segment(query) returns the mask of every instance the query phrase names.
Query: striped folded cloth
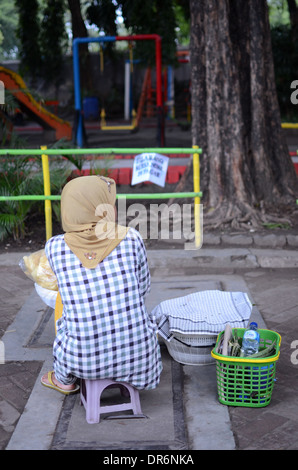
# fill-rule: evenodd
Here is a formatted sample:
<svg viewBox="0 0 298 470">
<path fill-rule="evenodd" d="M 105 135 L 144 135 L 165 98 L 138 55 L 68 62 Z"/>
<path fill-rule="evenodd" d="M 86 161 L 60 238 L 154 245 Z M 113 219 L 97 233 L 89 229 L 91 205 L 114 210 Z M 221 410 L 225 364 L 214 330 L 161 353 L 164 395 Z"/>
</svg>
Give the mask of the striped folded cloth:
<svg viewBox="0 0 298 470">
<path fill-rule="evenodd" d="M 150 317 L 157 325 L 157 331 L 165 340 L 169 341 L 174 337 L 175 333 L 188 334 L 195 334 L 216 335 L 225 329 L 226 324 L 229 323 L 232 328 L 241 328 L 246 327 L 252 311 L 252 304 L 246 293 L 240 292 L 227 292 L 216 290 L 208 290 L 194 293 L 181 297 L 164 301 L 155 307 L 151 312 Z"/>
</svg>

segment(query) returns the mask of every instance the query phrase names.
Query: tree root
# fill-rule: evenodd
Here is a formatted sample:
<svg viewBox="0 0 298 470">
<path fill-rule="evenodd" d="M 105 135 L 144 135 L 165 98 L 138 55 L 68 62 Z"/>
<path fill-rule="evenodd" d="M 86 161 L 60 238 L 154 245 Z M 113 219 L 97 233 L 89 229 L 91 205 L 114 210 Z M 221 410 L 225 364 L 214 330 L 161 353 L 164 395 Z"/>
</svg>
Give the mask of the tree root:
<svg viewBox="0 0 298 470">
<path fill-rule="evenodd" d="M 229 203 L 219 206 L 211 211 L 204 212 L 204 228 L 214 229 L 223 228 L 229 228 L 241 230 L 258 229 L 262 229 L 267 225 L 277 225 L 289 228 L 293 226 L 295 213 L 295 209 L 292 211 L 287 210 L 288 214 L 285 215 L 285 209 L 282 214 L 277 212 L 273 208 L 265 210 L 266 209 L 253 208 L 246 204 L 242 203 L 236 204 Z"/>
</svg>

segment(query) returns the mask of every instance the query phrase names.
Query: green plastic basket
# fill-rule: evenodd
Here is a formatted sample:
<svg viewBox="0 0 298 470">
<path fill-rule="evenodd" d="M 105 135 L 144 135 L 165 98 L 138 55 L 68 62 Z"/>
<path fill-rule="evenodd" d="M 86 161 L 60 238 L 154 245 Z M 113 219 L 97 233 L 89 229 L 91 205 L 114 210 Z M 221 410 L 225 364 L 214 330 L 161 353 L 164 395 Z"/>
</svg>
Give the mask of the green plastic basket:
<svg viewBox="0 0 298 470">
<path fill-rule="evenodd" d="M 224 331 L 220 333 L 217 339 L 217 343 L 211 353 L 216 362 L 216 371 L 218 398 L 220 403 L 231 406 L 254 407 L 264 407 L 270 404 L 275 379 L 276 367 L 276 363 L 279 357 L 280 351 L 281 336 L 277 333 L 273 331 L 263 329 L 259 329 L 260 339 L 260 349 L 264 348 L 276 341 L 276 351 L 275 355 L 264 358 L 235 357 L 222 355 L 216 352 L 216 348 L 220 341 Z M 245 330 L 244 328 L 236 328 L 238 338 L 242 338 Z"/>
</svg>

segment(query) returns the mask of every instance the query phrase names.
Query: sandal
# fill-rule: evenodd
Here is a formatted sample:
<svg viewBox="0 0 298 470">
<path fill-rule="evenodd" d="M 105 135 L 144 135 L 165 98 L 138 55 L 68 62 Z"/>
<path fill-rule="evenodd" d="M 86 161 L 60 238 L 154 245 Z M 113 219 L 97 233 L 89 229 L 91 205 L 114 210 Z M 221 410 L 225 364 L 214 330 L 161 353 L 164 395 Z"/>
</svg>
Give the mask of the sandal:
<svg viewBox="0 0 298 470">
<path fill-rule="evenodd" d="M 53 371 L 49 371 L 48 374 L 47 379 L 48 377 L 49 384 L 43 381 L 41 377 L 41 384 L 48 388 L 50 388 L 56 390 L 65 395 L 68 395 L 73 394 L 78 392 L 80 388 L 80 386 L 76 384 L 75 388 L 70 390 L 66 390 L 54 384 L 52 380 L 52 374 L 55 372 Z"/>
</svg>

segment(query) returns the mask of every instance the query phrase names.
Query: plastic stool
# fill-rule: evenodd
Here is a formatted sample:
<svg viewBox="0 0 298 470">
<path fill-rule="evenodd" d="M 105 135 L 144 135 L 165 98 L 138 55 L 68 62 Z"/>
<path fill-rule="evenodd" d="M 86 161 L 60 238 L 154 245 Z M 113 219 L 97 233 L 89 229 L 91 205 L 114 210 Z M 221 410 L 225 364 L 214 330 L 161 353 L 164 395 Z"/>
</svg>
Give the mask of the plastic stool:
<svg viewBox="0 0 298 470">
<path fill-rule="evenodd" d="M 134 415 L 138 415 L 138 417 L 145 417 L 142 413 L 139 395 L 139 391 L 129 384 L 122 382 L 116 382 L 110 379 L 88 380 L 81 379 L 81 390 L 80 394 L 81 402 L 84 406 L 86 411 L 86 421 L 91 424 L 100 422 L 100 415 L 104 413 L 109 413 L 127 410 L 132 410 Z M 126 403 L 105 406 L 101 406 L 101 393 L 107 388 L 116 388 L 120 388 L 122 396 L 130 397 L 130 402 Z M 128 415 L 127 414 L 126 418 L 133 417 Z"/>
</svg>

